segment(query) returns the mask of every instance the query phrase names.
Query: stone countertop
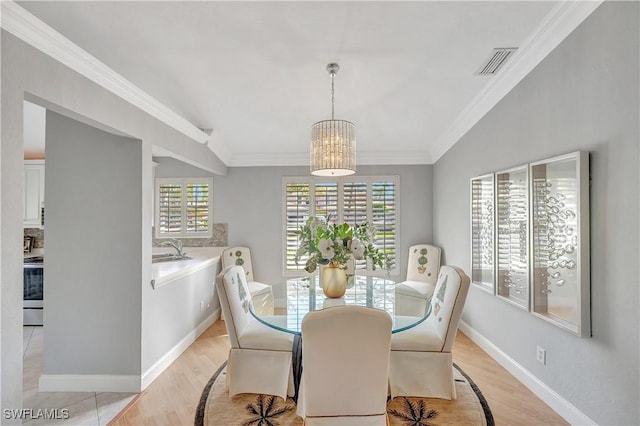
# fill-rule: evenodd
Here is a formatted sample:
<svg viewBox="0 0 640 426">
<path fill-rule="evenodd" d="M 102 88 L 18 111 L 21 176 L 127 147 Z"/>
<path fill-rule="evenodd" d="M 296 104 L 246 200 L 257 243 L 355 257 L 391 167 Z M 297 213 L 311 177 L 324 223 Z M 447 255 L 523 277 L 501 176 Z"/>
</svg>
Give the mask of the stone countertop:
<svg viewBox="0 0 640 426">
<path fill-rule="evenodd" d="M 155 289 L 213 264 L 220 261 L 220 256 L 222 252 L 226 247 L 184 247 L 183 251 L 190 259 L 152 263 L 152 278 L 151 283 L 153 288 Z M 175 249 L 168 247 L 152 247 L 152 254 L 162 254 L 167 253 L 171 254 L 175 253 Z"/>
<path fill-rule="evenodd" d="M 24 259 L 42 256 L 44 256 L 44 249 L 42 248 L 35 248 L 31 250 L 31 252 L 23 254 Z"/>
</svg>

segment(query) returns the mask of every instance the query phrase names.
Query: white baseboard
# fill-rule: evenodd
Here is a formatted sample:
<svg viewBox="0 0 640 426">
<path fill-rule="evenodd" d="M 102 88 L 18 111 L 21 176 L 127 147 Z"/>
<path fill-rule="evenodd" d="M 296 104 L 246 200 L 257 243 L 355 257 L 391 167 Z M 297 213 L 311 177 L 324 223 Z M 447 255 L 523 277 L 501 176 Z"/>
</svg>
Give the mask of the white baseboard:
<svg viewBox="0 0 640 426">
<path fill-rule="evenodd" d="M 137 375 L 89 375 L 67 374 L 42 374 L 39 380 L 39 392 L 128 392 L 137 393 L 146 388 L 206 330 L 220 317 L 220 308 L 218 307 L 193 330 L 186 336 L 141 376 Z"/>
<path fill-rule="evenodd" d="M 136 393 L 140 392 L 140 376 L 136 375 L 100 375 L 56 374 L 48 375 L 42 374 L 39 380 L 39 392 L 127 392 Z"/>
<path fill-rule="evenodd" d="M 141 389 L 144 390 L 174 361 L 205 331 L 220 317 L 220 306 L 214 310 L 212 314 L 206 318 L 193 330 L 189 333 L 170 350 L 147 370 L 143 374 L 141 380 Z"/>
<path fill-rule="evenodd" d="M 573 425 L 596 425 L 596 423 L 530 372 L 464 321 L 461 321 L 459 327 L 460 331 L 467 335 L 470 339 L 487 353 L 510 373 L 526 386 L 538 397 L 548 405 L 569 423 Z"/>
</svg>

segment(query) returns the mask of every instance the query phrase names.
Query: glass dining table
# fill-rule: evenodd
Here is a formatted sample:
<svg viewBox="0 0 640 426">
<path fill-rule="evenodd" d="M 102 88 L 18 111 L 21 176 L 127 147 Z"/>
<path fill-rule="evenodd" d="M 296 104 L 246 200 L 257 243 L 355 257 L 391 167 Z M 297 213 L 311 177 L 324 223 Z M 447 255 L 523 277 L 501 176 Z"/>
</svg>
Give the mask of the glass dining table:
<svg viewBox="0 0 640 426">
<path fill-rule="evenodd" d="M 424 316 L 409 316 L 395 315 L 395 282 L 389 278 L 357 274 L 352 278 L 344 296 L 340 298 L 329 298 L 325 296 L 320 285 L 318 274 L 308 276 L 286 279 L 286 311 L 280 315 L 261 316 L 257 314 L 250 308 L 252 315 L 261 322 L 273 328 L 293 334 L 300 334 L 302 320 L 308 312 L 340 305 L 356 305 L 379 309 L 383 310 L 390 314 L 393 322 L 392 333 L 396 333 L 411 328 L 424 321 L 430 315 L 430 306 Z"/>
<path fill-rule="evenodd" d="M 395 281 L 388 278 L 357 274 L 351 279 L 344 296 L 337 298 L 329 298 L 324 295 L 319 283 L 319 276 L 315 274 L 307 276 L 288 279 L 286 283 L 286 311 L 281 315 L 274 315 L 264 316 L 256 314 L 251 303 L 249 308 L 252 315 L 260 322 L 275 329 L 294 334 L 292 349 L 292 368 L 294 387 L 293 400 L 297 402 L 302 370 L 302 343 L 301 324 L 304 317 L 308 312 L 343 305 L 356 305 L 384 310 L 392 317 L 392 334 L 412 328 L 426 320 L 431 312 L 430 303 L 425 316 L 405 316 L 395 315 Z"/>
</svg>

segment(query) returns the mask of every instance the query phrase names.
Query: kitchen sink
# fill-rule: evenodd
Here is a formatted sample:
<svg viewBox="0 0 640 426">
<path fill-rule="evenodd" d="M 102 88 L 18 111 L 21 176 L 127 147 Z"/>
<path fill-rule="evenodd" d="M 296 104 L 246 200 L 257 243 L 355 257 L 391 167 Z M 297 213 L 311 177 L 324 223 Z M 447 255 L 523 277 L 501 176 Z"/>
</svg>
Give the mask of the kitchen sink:
<svg viewBox="0 0 640 426">
<path fill-rule="evenodd" d="M 156 255 L 152 255 L 152 263 L 166 262 L 173 261 L 188 260 L 192 258 L 188 256 L 180 256 L 172 254 L 154 254 Z"/>
<path fill-rule="evenodd" d="M 176 256 L 175 254 L 169 253 L 164 253 L 160 254 L 152 254 L 152 259 L 154 259 L 168 257 Z"/>
</svg>

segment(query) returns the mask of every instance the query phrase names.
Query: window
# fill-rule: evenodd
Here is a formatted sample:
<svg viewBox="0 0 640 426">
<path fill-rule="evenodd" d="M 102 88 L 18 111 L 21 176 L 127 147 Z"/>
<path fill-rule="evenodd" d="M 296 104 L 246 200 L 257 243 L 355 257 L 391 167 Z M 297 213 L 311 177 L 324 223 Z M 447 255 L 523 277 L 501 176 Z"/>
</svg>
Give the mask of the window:
<svg viewBox="0 0 640 426">
<path fill-rule="evenodd" d="M 207 238 L 212 236 L 212 204 L 210 196 L 212 185 L 212 178 L 186 178 L 182 179 L 168 178 L 157 178 L 155 194 L 156 200 L 155 212 L 156 237 L 191 238 Z"/>
<path fill-rule="evenodd" d="M 296 265 L 295 254 L 299 244 L 295 233 L 305 222 L 309 216 L 318 216 L 331 217 L 331 222 L 340 223 L 345 222 L 351 225 L 361 224 L 369 220 L 375 227 L 377 232 L 374 244 L 385 254 L 393 266 L 392 271 L 395 271 L 398 222 L 398 176 L 378 176 L 376 177 L 351 177 L 334 179 L 307 177 L 288 177 L 283 179 L 283 219 L 284 273 L 288 276 L 300 275 L 304 270 L 305 258 Z M 370 274 L 382 275 L 385 271 L 379 269 L 374 272 L 372 266 L 363 261 L 357 263 L 357 269 L 365 270 Z"/>
</svg>

